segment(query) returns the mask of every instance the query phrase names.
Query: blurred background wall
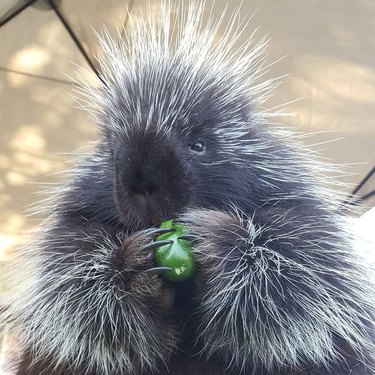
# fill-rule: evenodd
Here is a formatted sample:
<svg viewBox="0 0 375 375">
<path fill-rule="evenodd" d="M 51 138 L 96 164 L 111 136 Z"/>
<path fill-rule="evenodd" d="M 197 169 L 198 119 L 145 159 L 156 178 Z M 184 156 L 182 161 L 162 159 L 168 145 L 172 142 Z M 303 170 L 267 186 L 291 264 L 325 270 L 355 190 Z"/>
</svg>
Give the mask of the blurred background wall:
<svg viewBox="0 0 375 375">
<path fill-rule="evenodd" d="M 292 100 L 287 111 L 294 113 L 293 117 L 284 118 L 283 122 L 305 133 L 315 132 L 307 143 L 319 143 L 334 139 L 333 143 L 324 143 L 317 146 L 324 156 L 335 163 L 348 164 L 349 175 L 345 179 L 348 194 L 375 164 L 375 0 L 234 0 L 228 1 L 216 0 L 212 10 L 218 17 L 226 5 L 229 14 L 242 3 L 241 14 L 250 16 L 256 11 L 246 32 L 249 36 L 258 26 L 258 38 L 270 33 L 269 62 L 285 57 L 272 67 L 268 78 L 288 74 L 269 102 L 269 108 Z M 25 215 L 25 208 L 42 198 L 35 193 L 43 189 L 40 184 L 58 183 L 62 178 L 56 173 L 62 170 L 74 151 L 88 146 L 97 136 L 94 124 L 86 112 L 78 109 L 72 97 L 75 87 L 72 79 L 75 69 L 72 63 L 87 67 L 87 63 L 56 13 L 44 5 L 46 1 L 39 0 L 0 28 L 0 267 L 4 267 L 12 258 L 13 251 L 22 241 L 22 233 L 36 225 L 38 221 Z M 69 23 L 91 58 L 98 48 L 91 26 L 96 30 L 103 24 L 114 34 L 116 27 L 131 28 L 142 12 L 160 13 L 159 0 L 151 0 L 150 10 L 145 0 L 55 0 L 59 10 Z M 25 4 L 26 0 L 0 0 L 0 21 Z M 359 191 L 363 195 L 375 189 L 375 182 L 373 178 Z M 95 74 L 91 74 L 92 85 L 97 85 Z M 207 0 L 206 5 L 208 13 L 213 1 Z M 0 292 L 6 290 L 4 282 L 0 286 Z M 366 204 L 370 206 L 374 203 L 367 199 Z M 125 8 L 129 8 L 129 18 Z"/>
</svg>

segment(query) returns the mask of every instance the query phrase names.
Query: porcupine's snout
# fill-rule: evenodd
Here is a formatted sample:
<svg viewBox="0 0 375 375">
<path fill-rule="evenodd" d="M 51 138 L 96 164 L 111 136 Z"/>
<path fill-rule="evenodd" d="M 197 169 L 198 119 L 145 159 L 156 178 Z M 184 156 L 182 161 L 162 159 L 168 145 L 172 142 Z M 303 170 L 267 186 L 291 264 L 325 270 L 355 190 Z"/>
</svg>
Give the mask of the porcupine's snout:
<svg viewBox="0 0 375 375">
<path fill-rule="evenodd" d="M 123 149 L 119 150 L 120 166 L 117 170 L 117 185 L 116 189 L 118 205 L 123 214 L 130 217 L 142 225 L 155 225 L 166 219 L 173 217 L 178 210 L 186 205 L 189 199 L 185 187 L 185 172 L 183 168 L 183 163 L 179 155 L 173 140 L 163 135 L 152 132 L 143 132 L 139 134 L 135 134 L 123 145 Z"/>
<path fill-rule="evenodd" d="M 157 176 L 158 172 L 154 166 L 145 166 L 139 165 L 134 167 L 130 174 L 131 176 L 129 180 L 127 188 L 128 188 L 130 197 L 137 201 L 139 205 L 143 205 L 152 204 L 155 199 L 159 194 L 162 187 L 165 183 L 163 180 L 165 176 Z"/>
</svg>

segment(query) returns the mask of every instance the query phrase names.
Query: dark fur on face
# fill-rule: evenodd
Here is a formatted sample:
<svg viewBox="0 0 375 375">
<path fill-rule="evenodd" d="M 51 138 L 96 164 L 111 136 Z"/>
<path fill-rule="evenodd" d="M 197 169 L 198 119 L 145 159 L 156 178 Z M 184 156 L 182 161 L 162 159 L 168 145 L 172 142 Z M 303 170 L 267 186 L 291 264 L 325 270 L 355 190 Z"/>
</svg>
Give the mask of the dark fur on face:
<svg viewBox="0 0 375 375">
<path fill-rule="evenodd" d="M 143 228 L 157 224 L 175 215 L 178 210 L 187 206 L 190 200 L 189 173 L 185 155 L 179 155 L 181 152 L 174 140 L 149 132 L 140 132 L 131 136 L 132 140 L 128 142 L 120 140 L 115 153 L 115 174 L 114 195 L 119 211 L 125 222 L 131 220 L 137 221 L 139 227 Z"/>
</svg>

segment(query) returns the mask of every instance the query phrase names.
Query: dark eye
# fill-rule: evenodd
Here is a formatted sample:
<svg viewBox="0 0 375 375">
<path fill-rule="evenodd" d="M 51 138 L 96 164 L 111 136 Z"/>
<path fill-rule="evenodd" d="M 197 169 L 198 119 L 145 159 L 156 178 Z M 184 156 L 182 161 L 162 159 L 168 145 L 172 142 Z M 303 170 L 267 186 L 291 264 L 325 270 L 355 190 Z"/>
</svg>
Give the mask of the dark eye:
<svg viewBox="0 0 375 375">
<path fill-rule="evenodd" d="M 190 149 L 195 152 L 201 153 L 205 151 L 205 147 L 204 143 L 200 141 L 190 145 Z"/>
</svg>

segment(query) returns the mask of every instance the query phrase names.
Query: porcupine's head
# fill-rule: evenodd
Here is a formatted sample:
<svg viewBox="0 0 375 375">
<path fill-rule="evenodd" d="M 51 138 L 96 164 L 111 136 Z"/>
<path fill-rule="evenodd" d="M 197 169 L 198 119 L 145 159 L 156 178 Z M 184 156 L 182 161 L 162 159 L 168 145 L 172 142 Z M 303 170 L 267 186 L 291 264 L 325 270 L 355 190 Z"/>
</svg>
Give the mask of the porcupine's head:
<svg viewBox="0 0 375 375">
<path fill-rule="evenodd" d="M 169 11 L 165 10 L 159 27 L 152 19 L 132 26 L 129 36 L 124 40 L 114 40 L 107 35 L 100 38 L 106 54 L 100 61 L 105 84 L 101 92 L 89 91 L 90 101 L 94 95 L 94 104 L 100 113 L 100 126 L 115 169 L 114 194 L 118 209 L 126 222 L 134 222 L 142 226 L 150 225 L 175 216 L 178 211 L 187 207 L 218 207 L 230 197 L 232 201 L 253 194 L 255 203 L 258 192 L 257 184 L 259 171 L 248 157 L 256 151 L 260 136 L 261 126 L 268 114 L 259 110 L 259 106 L 269 94 L 275 84 L 274 80 L 258 83 L 266 68 L 262 54 L 267 41 L 263 39 L 256 43 L 251 38 L 233 54 L 234 47 L 241 37 L 240 29 L 244 27 L 235 15 L 224 36 L 218 34 L 219 24 L 202 21 L 203 6 L 191 5 L 185 15 L 180 11 L 176 25 L 169 19 Z"/>
</svg>

